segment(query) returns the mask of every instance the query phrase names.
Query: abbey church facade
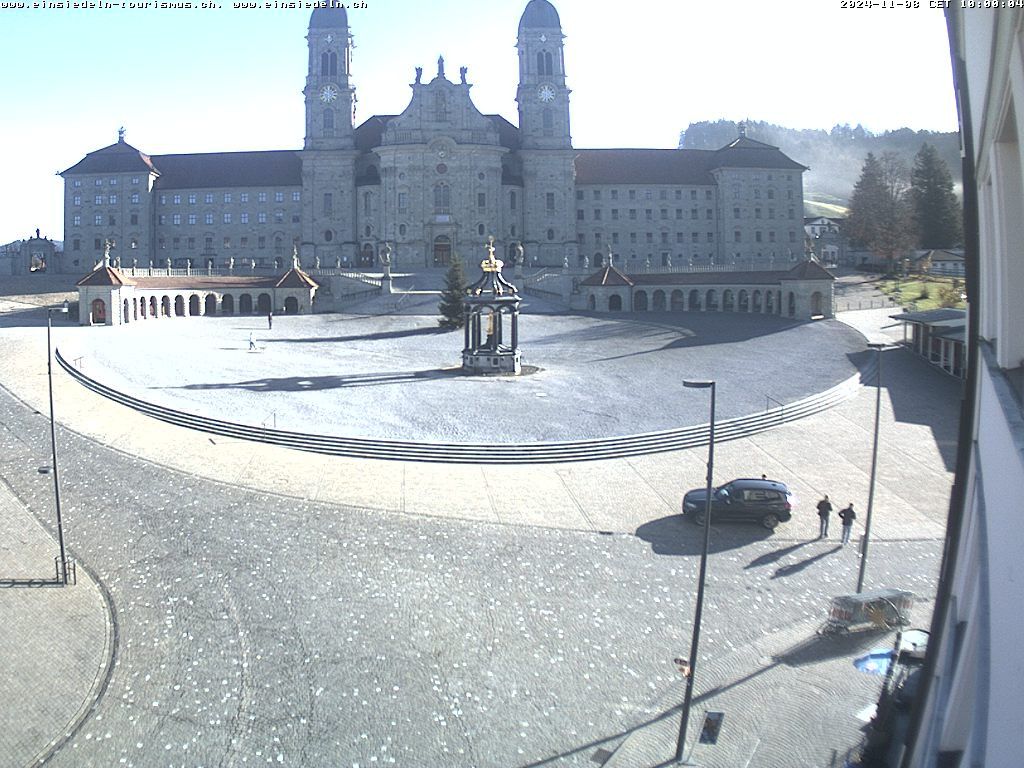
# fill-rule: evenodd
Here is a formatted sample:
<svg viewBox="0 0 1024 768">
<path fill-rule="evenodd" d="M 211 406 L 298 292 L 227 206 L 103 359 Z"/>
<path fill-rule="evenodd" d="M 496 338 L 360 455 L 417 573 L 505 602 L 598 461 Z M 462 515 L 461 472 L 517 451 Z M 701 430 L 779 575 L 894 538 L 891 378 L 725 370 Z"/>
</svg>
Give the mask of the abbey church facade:
<svg viewBox="0 0 1024 768">
<path fill-rule="evenodd" d="M 444 267 L 455 255 L 476 256 L 491 235 L 501 253 L 513 254 L 521 243 L 529 265 L 598 268 L 611 252 L 615 265 L 628 271 L 686 265 L 736 265 L 749 270 L 783 270 L 803 259 L 802 166 L 777 149 L 742 135 L 721 150 L 577 149 L 572 145 L 566 61 L 559 15 L 549 0 L 529 0 L 518 25 L 518 125 L 499 115 L 483 115 L 472 103 L 467 70 L 447 71 L 443 58 L 426 74 L 417 67 L 410 101 L 398 115 L 374 115 L 356 126 L 353 120 L 357 71 L 352 64 L 352 34 L 344 8 L 314 9 L 306 36 L 309 56 L 304 90 L 305 134 L 303 149 L 168 155 L 148 154 L 126 143 L 123 132 L 116 143 L 93 152 L 61 174 L 65 181 L 65 237 L 61 271 L 84 272 L 102 258 L 107 241 L 113 244 L 112 256 L 125 266 L 165 266 L 282 268 L 297 251 L 303 267 L 373 267 L 386 243 L 397 268 Z"/>
</svg>

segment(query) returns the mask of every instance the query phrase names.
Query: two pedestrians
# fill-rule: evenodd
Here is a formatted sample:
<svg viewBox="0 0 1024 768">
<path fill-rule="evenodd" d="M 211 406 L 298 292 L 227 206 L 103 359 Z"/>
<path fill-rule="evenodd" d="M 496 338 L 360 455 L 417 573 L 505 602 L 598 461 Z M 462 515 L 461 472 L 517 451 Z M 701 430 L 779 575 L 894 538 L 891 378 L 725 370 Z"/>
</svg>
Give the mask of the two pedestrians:
<svg viewBox="0 0 1024 768">
<path fill-rule="evenodd" d="M 817 503 L 817 510 L 820 520 L 819 539 L 828 537 L 830 515 L 832 511 L 833 507 L 829 499 L 827 493 L 822 500 Z"/>
</svg>

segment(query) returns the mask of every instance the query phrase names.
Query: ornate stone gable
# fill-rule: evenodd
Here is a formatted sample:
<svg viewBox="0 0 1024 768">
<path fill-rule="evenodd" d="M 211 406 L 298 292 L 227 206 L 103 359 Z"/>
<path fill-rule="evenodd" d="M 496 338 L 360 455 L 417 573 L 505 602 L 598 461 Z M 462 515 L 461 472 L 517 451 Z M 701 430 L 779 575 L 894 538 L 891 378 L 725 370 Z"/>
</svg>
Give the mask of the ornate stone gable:
<svg viewBox="0 0 1024 768">
<path fill-rule="evenodd" d="M 439 59 L 438 74 L 428 83 L 422 83 L 418 72 L 417 81 L 411 85 L 413 93 L 410 103 L 400 115 L 389 121 L 381 140 L 382 145 L 411 144 L 426 144 L 439 137 L 448 137 L 458 144 L 499 145 L 499 135 L 493 121 L 484 116 L 474 105 L 469 93 L 471 85 L 466 82 L 464 67 L 460 83 L 453 83 L 445 76 L 443 59 Z"/>
</svg>

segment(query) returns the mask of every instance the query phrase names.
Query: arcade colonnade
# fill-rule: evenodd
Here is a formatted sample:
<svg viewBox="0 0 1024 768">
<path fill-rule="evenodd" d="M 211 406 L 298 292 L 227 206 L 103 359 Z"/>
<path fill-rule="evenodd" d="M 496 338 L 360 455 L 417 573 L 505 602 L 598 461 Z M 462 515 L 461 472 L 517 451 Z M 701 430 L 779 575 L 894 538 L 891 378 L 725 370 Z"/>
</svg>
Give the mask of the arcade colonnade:
<svg viewBox="0 0 1024 768">
<path fill-rule="evenodd" d="M 134 322 L 164 318 L 227 315 L 305 314 L 311 312 L 317 285 L 306 274 L 295 268 L 284 274 L 267 277 L 210 277 L 202 276 L 180 277 L 172 276 L 128 277 L 113 267 L 99 267 L 79 282 L 79 324 L 84 325 L 122 325 Z"/>
</svg>

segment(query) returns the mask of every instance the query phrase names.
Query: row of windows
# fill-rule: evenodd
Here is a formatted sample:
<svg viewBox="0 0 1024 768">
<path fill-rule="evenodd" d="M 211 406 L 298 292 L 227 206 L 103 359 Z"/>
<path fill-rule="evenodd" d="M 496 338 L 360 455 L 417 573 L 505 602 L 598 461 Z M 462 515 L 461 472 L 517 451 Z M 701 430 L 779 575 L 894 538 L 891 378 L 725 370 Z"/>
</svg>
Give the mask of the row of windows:
<svg viewBox="0 0 1024 768">
<path fill-rule="evenodd" d="M 689 233 L 689 239 L 686 233 L 680 232 L 675 232 L 675 242 L 679 244 L 687 242 L 695 243 L 702 242 L 713 243 L 715 239 L 714 232 L 701 233 L 694 231 Z M 644 233 L 629 232 L 627 241 L 632 244 L 638 243 L 640 235 L 644 235 L 644 242 L 652 245 L 655 241 L 655 233 L 648 232 Z M 671 239 L 672 233 L 666 232 L 660 232 L 659 237 L 661 244 L 668 244 Z M 764 234 L 759 230 L 754 232 L 754 242 L 765 242 Z M 613 231 L 610 235 L 612 244 L 620 244 L 620 233 Z M 776 242 L 776 231 L 768 231 L 766 241 L 772 243 Z M 594 243 L 601 243 L 604 238 L 603 233 L 594 233 L 592 237 Z M 743 242 L 741 231 L 735 231 L 733 241 L 737 243 Z M 795 243 L 797 239 L 797 233 L 789 230 L 789 242 Z M 586 233 L 578 233 L 578 242 L 582 243 L 586 241 Z"/>
<path fill-rule="evenodd" d="M 191 206 L 197 204 L 199 196 L 195 193 L 190 193 L 186 195 L 178 194 L 167 195 L 162 193 L 159 197 L 160 205 L 166 205 L 169 198 L 172 205 L 180 205 L 184 197 Z M 250 193 L 241 191 L 238 195 L 238 202 L 247 204 L 250 200 Z M 226 192 L 222 194 L 222 203 L 231 204 L 234 200 L 234 193 Z M 256 194 L 256 202 L 268 202 L 268 192 L 262 191 Z M 285 193 L 277 190 L 273 195 L 274 202 L 285 202 Z M 214 203 L 215 193 L 204 193 L 203 202 L 207 204 Z M 298 191 L 291 191 L 291 202 L 301 202 L 301 192 Z"/>
<path fill-rule="evenodd" d="M 82 188 L 82 179 L 74 179 L 71 185 L 75 188 Z M 133 176 L 130 180 L 131 185 L 138 185 L 141 181 L 141 177 L 137 176 Z M 107 182 L 108 186 L 118 186 L 118 178 L 109 178 Z M 101 177 L 94 180 L 95 186 L 100 187 L 104 185 L 104 181 Z"/>
<path fill-rule="evenodd" d="M 157 218 L 158 225 L 165 225 L 169 222 L 173 225 L 181 225 L 186 222 L 189 226 L 199 224 L 199 215 L 194 213 L 184 214 L 175 213 L 170 215 L 160 214 Z M 224 224 L 232 224 L 236 221 L 241 224 L 250 224 L 252 215 L 248 212 L 241 212 L 236 215 L 232 213 L 223 213 L 220 220 Z M 268 212 L 256 212 L 255 222 L 261 224 L 267 223 L 269 219 Z M 211 212 L 204 212 L 202 224 L 211 225 L 215 223 L 215 214 Z M 285 219 L 285 212 L 277 209 L 273 214 L 273 222 L 282 223 Z M 292 223 L 299 223 L 301 217 L 297 214 L 291 214 Z"/>
<path fill-rule="evenodd" d="M 592 209 L 592 220 L 599 221 L 603 219 L 603 209 Z M 668 208 L 660 208 L 658 220 L 668 220 L 670 217 Z M 689 220 L 698 220 L 700 216 L 700 210 L 692 207 L 689 212 Z M 654 209 L 644 209 L 644 219 L 650 221 L 655 220 Z M 610 210 L 610 220 L 620 220 L 620 209 L 614 208 Z M 684 219 L 684 209 L 677 207 L 674 211 L 674 219 L 679 220 Z M 628 220 L 638 220 L 638 209 L 628 209 Z M 704 210 L 704 218 L 708 220 L 714 219 L 714 209 L 708 208 Z M 576 217 L 578 221 L 586 220 L 585 209 L 577 209 Z M 738 219 L 742 218 L 742 209 L 738 207 L 733 207 L 733 218 Z M 759 206 L 753 209 L 755 219 L 761 219 L 763 211 Z M 775 219 L 775 211 L 774 207 L 768 207 L 767 212 L 767 219 Z M 795 219 L 795 208 L 788 208 L 788 219 Z"/>
<path fill-rule="evenodd" d="M 642 199 L 653 200 L 655 190 L 649 189 L 638 190 Z M 669 200 L 669 189 L 657 189 L 657 196 L 658 200 Z M 590 190 L 592 199 L 596 201 L 602 200 L 603 193 L 601 189 Z M 609 192 L 609 199 L 613 201 L 619 200 L 620 190 L 612 188 Z M 637 189 L 627 189 L 628 200 L 638 200 L 638 193 Z M 576 192 L 576 200 L 581 201 L 586 199 L 587 190 L 579 189 Z M 673 190 L 675 200 L 682 200 L 684 196 L 682 188 Z M 689 189 L 689 199 L 698 200 L 698 189 Z M 704 198 L 708 200 L 713 199 L 713 189 L 704 189 Z"/>
</svg>

